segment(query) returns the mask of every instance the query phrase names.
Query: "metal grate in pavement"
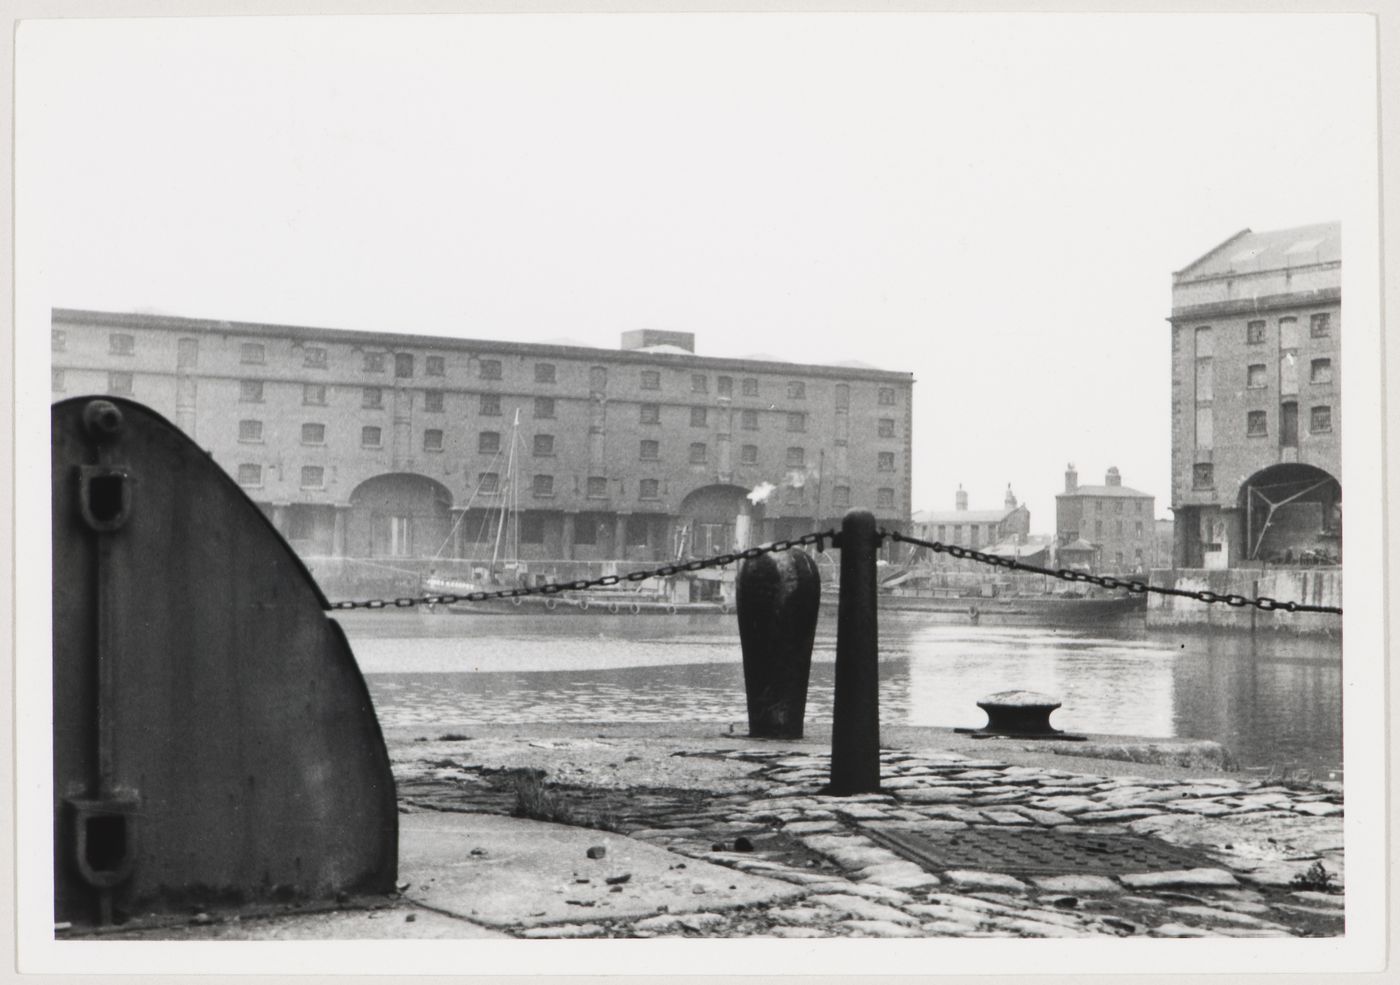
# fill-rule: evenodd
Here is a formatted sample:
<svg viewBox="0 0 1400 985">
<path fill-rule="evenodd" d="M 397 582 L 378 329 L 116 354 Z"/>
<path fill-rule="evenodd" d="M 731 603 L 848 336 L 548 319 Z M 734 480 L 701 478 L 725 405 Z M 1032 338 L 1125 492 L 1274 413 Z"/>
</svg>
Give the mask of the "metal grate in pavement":
<svg viewBox="0 0 1400 985">
<path fill-rule="evenodd" d="M 974 869 L 1012 874 L 1112 874 L 1212 867 L 1219 863 L 1201 853 L 1142 836 L 1021 828 L 974 828 L 952 831 L 920 831 L 915 825 L 908 828 L 860 826 L 861 834 L 932 872 L 956 869 Z"/>
</svg>

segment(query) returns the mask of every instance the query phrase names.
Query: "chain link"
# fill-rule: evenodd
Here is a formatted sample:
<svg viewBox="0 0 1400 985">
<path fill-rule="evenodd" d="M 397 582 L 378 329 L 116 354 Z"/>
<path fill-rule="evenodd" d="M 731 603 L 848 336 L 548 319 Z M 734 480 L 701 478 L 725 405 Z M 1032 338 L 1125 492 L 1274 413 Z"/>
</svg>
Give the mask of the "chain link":
<svg viewBox="0 0 1400 985">
<path fill-rule="evenodd" d="M 375 599 L 360 601 L 339 601 L 330 603 L 330 610 L 406 608 L 422 605 L 450 604 L 460 602 L 473 602 L 538 595 L 552 596 L 568 591 L 583 591 L 594 588 L 615 586 L 624 581 L 640 582 L 653 577 L 669 577 L 684 572 L 697 572 L 708 568 L 725 567 L 740 560 L 751 560 L 767 554 L 781 553 L 798 546 L 815 546 L 820 553 L 828 541 L 835 542 L 838 536 L 836 530 L 827 530 L 706 558 L 668 564 L 652 569 L 631 572 L 624 575 L 607 575 L 592 579 L 582 579 L 564 583 L 551 583 L 533 588 L 517 588 L 456 594 L 425 595 L 418 597 L 402 597 L 391 600 Z"/>
<path fill-rule="evenodd" d="M 972 549 L 909 537 L 898 532 L 881 529 L 879 535 L 896 541 L 927 548 L 937 553 L 946 553 L 953 557 L 1011 569 L 1050 576 L 1072 582 L 1085 582 L 1109 589 L 1125 589 L 1132 594 L 1152 593 L 1182 597 L 1209 604 L 1221 603 L 1238 608 L 1252 606 L 1263 611 L 1311 612 L 1342 615 L 1341 607 L 1303 604 L 1291 601 L 1282 602 L 1266 597 L 1252 599 L 1236 594 L 1223 595 L 1207 590 L 1194 591 L 1151 585 L 1137 579 L 1126 581 L 1110 576 L 1103 576 L 1066 569 L 1050 569 L 1021 562 L 1015 559 L 992 555 Z"/>
</svg>

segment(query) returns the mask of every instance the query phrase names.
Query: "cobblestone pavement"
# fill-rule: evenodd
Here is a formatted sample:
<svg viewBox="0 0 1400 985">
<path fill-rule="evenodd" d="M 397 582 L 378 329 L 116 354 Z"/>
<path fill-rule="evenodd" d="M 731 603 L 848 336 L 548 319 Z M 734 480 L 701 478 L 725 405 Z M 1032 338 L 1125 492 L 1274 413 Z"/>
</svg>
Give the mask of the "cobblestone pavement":
<svg viewBox="0 0 1400 985">
<path fill-rule="evenodd" d="M 796 884 L 806 891 L 800 899 L 770 906 L 662 914 L 631 921 L 579 921 L 518 931 L 521 937 L 1082 937 L 1244 937 L 1333 936 L 1344 932 L 1341 786 L 1298 787 L 1255 780 L 1104 776 L 1040 766 L 1022 766 L 950 752 L 884 752 L 881 793 L 842 797 L 821 795 L 830 771 L 827 753 L 734 748 L 669 754 L 718 760 L 747 769 L 748 785 L 717 790 L 543 782 L 569 821 L 608 828 L 687 856 Z M 512 812 L 522 772 L 449 759 L 397 761 L 401 809 Z M 1060 866 L 1030 863 L 1015 846 L 1073 836 L 1104 846 L 1134 844 L 1175 854 L 1176 863 L 1121 857 L 1096 863 L 1093 852 Z M 926 868 L 893 849 L 891 838 L 911 832 L 938 840 Z M 1025 832 L 1013 840 L 988 833 Z"/>
</svg>

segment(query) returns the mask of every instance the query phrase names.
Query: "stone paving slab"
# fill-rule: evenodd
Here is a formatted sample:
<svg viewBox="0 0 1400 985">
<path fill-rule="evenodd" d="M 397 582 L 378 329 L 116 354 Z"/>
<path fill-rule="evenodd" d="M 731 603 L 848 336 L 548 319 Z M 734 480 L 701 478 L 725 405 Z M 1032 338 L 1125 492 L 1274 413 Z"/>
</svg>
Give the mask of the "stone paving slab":
<svg viewBox="0 0 1400 985">
<path fill-rule="evenodd" d="M 647 917 L 665 910 L 688 912 L 775 902 L 802 894 L 793 885 L 696 860 L 684 861 L 663 849 L 616 834 L 492 814 L 407 814 L 400 817 L 400 877 L 410 884 L 405 897 L 434 909 L 488 926 L 508 927 L 591 920 Z M 588 858 L 587 851 L 596 846 L 606 850 L 602 858 Z M 616 887 L 607 883 L 607 878 L 631 877 Z"/>
</svg>

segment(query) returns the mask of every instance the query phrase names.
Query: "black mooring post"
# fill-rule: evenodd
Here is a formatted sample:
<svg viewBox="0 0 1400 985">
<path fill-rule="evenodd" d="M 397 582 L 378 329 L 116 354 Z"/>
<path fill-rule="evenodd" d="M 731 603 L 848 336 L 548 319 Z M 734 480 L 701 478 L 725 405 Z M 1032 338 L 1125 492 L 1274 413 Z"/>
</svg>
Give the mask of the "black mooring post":
<svg viewBox="0 0 1400 985">
<path fill-rule="evenodd" d="M 876 586 L 876 552 L 879 540 L 873 514 L 865 510 L 850 510 L 843 519 L 839 545 L 841 556 L 830 785 L 827 792 L 838 795 L 878 792 L 880 786 L 878 684 L 878 632 Z"/>
<path fill-rule="evenodd" d="M 804 551 L 794 547 L 783 554 L 766 554 L 743 562 L 736 577 L 735 592 L 742 653 L 750 736 L 754 738 L 802 739 L 813 646 L 820 605 L 820 578 L 816 562 Z"/>
</svg>

